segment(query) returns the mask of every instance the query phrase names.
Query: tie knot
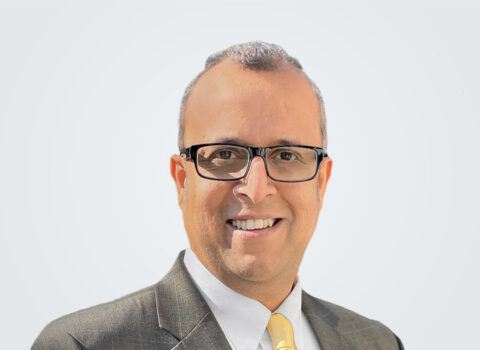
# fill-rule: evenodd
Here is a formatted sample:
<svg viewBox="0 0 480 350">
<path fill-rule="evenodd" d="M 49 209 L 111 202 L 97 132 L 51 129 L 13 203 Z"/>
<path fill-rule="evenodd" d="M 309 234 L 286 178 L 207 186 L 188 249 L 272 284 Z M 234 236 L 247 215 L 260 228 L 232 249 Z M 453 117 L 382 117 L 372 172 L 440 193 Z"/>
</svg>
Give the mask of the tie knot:
<svg viewBox="0 0 480 350">
<path fill-rule="evenodd" d="M 270 334 L 272 342 L 272 346 L 274 350 L 295 350 L 295 345 L 294 340 L 293 329 L 291 323 L 281 314 L 272 314 L 268 323 L 267 328 Z"/>
</svg>

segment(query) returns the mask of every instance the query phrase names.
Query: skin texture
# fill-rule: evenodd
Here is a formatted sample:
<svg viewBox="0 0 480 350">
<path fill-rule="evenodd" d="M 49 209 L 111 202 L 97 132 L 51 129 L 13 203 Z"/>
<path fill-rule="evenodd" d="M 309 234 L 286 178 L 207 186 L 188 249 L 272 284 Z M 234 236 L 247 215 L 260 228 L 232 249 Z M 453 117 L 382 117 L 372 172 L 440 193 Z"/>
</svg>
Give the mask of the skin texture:
<svg viewBox="0 0 480 350">
<path fill-rule="evenodd" d="M 273 312 L 288 295 L 293 287 L 301 260 L 314 231 L 332 167 L 331 158 L 325 158 L 322 162 L 317 176 L 310 181 L 297 183 L 281 183 L 268 178 L 263 160 L 258 156 L 253 159 L 247 176 L 242 180 L 225 182 L 204 179 L 198 176 L 193 162 L 174 154 L 171 158 L 171 174 L 175 182 L 178 194 L 178 202 L 183 214 L 184 224 L 191 247 L 205 267 L 222 282 L 239 293 L 259 301 Z M 322 142 L 319 119 L 320 107 L 313 90 L 301 71 L 290 65 L 282 66 L 280 70 L 270 72 L 249 70 L 231 61 L 223 61 L 205 72 L 197 82 L 186 104 L 184 143 L 186 147 L 194 144 L 229 141 L 252 146 L 272 146 L 285 142 L 322 147 Z M 260 237 L 249 238 L 235 230 L 226 220 L 238 218 L 280 218 L 280 222 Z"/>
</svg>

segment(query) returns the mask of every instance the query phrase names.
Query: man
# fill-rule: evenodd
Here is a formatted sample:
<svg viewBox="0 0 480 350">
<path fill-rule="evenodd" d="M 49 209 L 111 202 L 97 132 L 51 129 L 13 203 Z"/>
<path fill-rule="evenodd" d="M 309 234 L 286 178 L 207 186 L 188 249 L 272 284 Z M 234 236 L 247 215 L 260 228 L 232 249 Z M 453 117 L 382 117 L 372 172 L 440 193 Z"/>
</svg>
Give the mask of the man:
<svg viewBox="0 0 480 350">
<path fill-rule="evenodd" d="M 278 46 L 259 42 L 252 42 L 233 46 L 208 58 L 205 69 L 187 88 L 181 106 L 179 138 L 180 154 L 171 157 L 171 174 L 175 182 L 190 248 L 180 254 L 171 271 L 157 284 L 112 302 L 74 313 L 48 324 L 31 349 L 264 349 L 323 349 L 403 349 L 400 340 L 386 327 L 336 305 L 317 299 L 302 291 L 297 274 L 303 255 L 314 231 L 332 168 L 332 161 L 326 152 L 326 131 L 323 104 L 319 91 L 302 70 L 301 64 Z"/>
</svg>

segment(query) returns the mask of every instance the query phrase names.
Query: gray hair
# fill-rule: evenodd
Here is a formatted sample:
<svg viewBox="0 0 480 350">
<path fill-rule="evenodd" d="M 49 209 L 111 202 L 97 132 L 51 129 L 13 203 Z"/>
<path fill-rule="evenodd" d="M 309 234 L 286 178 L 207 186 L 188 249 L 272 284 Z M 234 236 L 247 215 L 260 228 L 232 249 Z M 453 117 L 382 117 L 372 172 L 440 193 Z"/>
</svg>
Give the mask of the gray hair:
<svg viewBox="0 0 480 350">
<path fill-rule="evenodd" d="M 283 64 L 289 64 L 297 68 L 302 72 L 309 82 L 318 100 L 320 107 L 320 123 L 322 139 L 322 146 L 325 151 L 327 150 L 327 140 L 326 117 L 323 99 L 320 91 L 316 84 L 306 75 L 300 62 L 295 58 L 291 56 L 281 47 L 277 45 L 258 41 L 254 41 L 233 45 L 224 50 L 210 55 L 206 60 L 204 69 L 194 78 L 186 88 L 181 101 L 180 112 L 178 123 L 179 128 L 178 139 L 178 145 L 181 150 L 184 146 L 183 140 L 184 136 L 184 114 L 187 101 L 195 84 L 202 75 L 213 66 L 223 61 L 230 60 L 248 69 L 256 71 L 273 71 L 278 70 Z"/>
</svg>

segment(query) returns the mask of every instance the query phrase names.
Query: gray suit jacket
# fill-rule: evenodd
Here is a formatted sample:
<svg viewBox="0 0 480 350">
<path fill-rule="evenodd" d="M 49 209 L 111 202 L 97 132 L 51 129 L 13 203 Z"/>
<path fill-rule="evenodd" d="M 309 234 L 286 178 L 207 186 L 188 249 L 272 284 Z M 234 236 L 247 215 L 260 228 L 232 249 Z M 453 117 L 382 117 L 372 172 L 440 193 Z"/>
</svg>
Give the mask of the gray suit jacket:
<svg viewBox="0 0 480 350">
<path fill-rule="evenodd" d="M 48 324 L 33 344 L 32 350 L 155 350 L 169 349 L 174 350 L 220 350 L 231 349 L 213 314 L 188 275 L 184 265 L 182 251 L 168 274 L 157 284 L 108 303 L 96 306 L 67 315 Z M 356 349 L 369 350 L 379 349 L 386 350 L 403 350 L 401 342 L 388 328 L 376 321 L 368 319 L 341 307 L 315 298 L 303 291 L 302 300 L 302 308 L 316 335 L 322 350 L 352 350 Z"/>
</svg>

